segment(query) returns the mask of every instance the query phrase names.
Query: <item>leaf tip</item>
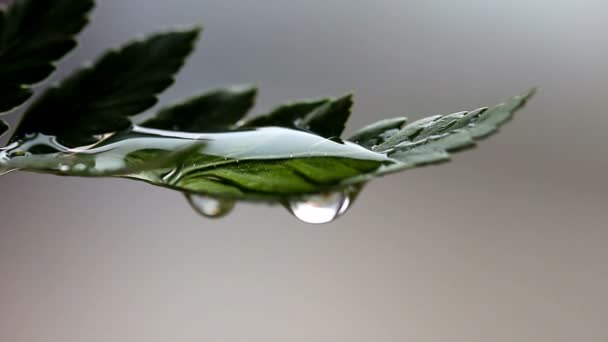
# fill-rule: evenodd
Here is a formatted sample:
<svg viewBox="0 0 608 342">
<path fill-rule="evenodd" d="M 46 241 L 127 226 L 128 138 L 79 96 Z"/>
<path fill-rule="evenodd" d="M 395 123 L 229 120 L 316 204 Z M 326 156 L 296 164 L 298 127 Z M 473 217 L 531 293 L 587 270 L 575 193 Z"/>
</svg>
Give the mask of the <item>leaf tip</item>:
<svg viewBox="0 0 608 342">
<path fill-rule="evenodd" d="M 199 39 L 204 29 L 202 25 L 192 25 L 194 26 L 189 26 L 179 27 L 173 30 L 174 33 L 183 34 L 187 36 L 193 42 Z"/>
<path fill-rule="evenodd" d="M 523 99 L 527 101 L 528 100 L 535 96 L 536 94 L 542 90 L 543 89 L 539 86 L 534 86 L 530 88 L 521 95 Z"/>
</svg>

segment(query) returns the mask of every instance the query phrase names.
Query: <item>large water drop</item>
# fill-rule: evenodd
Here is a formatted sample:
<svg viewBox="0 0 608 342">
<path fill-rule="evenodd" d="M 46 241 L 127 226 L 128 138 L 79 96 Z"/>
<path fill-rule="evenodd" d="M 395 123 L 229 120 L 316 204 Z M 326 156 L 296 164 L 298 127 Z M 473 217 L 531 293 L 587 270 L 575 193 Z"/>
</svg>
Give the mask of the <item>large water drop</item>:
<svg viewBox="0 0 608 342">
<path fill-rule="evenodd" d="M 194 194 L 185 194 L 188 202 L 196 212 L 203 216 L 210 218 L 220 218 L 225 216 L 231 212 L 234 207 L 234 201 L 230 200 L 214 198 L 202 195 Z"/>
<path fill-rule="evenodd" d="M 341 191 L 336 192 L 329 192 L 321 194 L 309 196 L 305 198 L 294 199 L 290 200 L 286 203 L 286 206 L 296 218 L 304 222 L 312 224 L 322 224 L 331 222 L 346 211 L 350 205 L 350 199 L 345 192 Z"/>
</svg>

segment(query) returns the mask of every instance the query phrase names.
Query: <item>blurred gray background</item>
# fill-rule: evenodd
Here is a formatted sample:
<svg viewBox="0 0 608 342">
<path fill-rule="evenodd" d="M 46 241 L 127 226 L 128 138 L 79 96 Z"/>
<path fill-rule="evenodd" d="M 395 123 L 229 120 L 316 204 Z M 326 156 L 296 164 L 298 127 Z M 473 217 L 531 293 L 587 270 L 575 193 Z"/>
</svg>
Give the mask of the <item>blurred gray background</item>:
<svg viewBox="0 0 608 342">
<path fill-rule="evenodd" d="M 257 113 L 286 100 L 356 92 L 356 105 L 348 131 L 382 118 L 404 115 L 414 118 L 492 105 L 535 84 L 544 88 L 518 118 L 477 149 L 458 155 L 451 164 L 400 173 L 371 183 L 348 214 L 329 226 L 305 226 L 280 207 L 239 205 L 231 216 L 214 222 L 197 216 L 178 193 L 131 181 L 104 179 L 93 180 L 15 173 L 0 178 L 0 341 L 21 342 L 301 341 L 534 342 L 608 341 L 608 234 L 607 129 L 608 41 L 606 37 L 608 2 L 601 0 L 421 1 L 399 0 L 236 1 L 232 0 L 106 0 L 99 3 L 91 25 L 80 38 L 81 48 L 63 61 L 54 82 L 85 60 L 134 36 L 179 24 L 205 23 L 203 40 L 174 85 L 161 99 L 166 103 L 212 87 L 253 82 L 261 87 Z"/>
</svg>

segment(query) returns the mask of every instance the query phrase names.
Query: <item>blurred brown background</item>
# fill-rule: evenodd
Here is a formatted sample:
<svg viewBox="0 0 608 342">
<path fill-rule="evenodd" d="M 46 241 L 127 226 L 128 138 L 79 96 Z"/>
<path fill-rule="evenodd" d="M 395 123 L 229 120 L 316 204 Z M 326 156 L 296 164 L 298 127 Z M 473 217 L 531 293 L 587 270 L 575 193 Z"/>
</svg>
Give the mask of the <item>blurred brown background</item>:
<svg viewBox="0 0 608 342">
<path fill-rule="evenodd" d="M 502 133 L 445 165 L 407 172 L 372 182 L 346 217 L 322 227 L 301 224 L 280 207 L 241 205 L 228 218 L 214 222 L 197 216 L 178 193 L 131 181 L 104 179 L 90 180 L 17 173 L 0 178 L 0 341 L 13 342 L 309 341 L 530 342 L 608 341 L 608 185 L 606 180 L 608 115 L 606 101 L 608 42 L 606 38 L 608 3 L 602 0 L 423 1 L 375 0 L 244 1 L 226 0 L 104 0 L 97 7 L 92 24 L 80 38 L 81 48 L 62 63 L 56 81 L 83 61 L 136 35 L 179 24 L 205 23 L 206 29 L 201 44 L 163 101 L 175 100 L 213 86 L 257 82 L 261 89 L 257 113 L 285 100 L 357 92 L 357 104 L 349 126 L 350 131 L 381 118 L 403 115 L 413 118 L 494 104 L 535 84 L 544 89 Z"/>
</svg>

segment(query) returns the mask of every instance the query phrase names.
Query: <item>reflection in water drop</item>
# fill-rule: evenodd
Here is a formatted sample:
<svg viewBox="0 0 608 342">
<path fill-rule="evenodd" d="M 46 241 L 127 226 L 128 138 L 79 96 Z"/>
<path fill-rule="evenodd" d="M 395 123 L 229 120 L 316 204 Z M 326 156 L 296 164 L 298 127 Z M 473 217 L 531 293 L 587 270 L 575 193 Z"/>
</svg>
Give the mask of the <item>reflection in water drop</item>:
<svg viewBox="0 0 608 342">
<path fill-rule="evenodd" d="M 351 198 L 347 196 L 346 195 L 339 210 L 337 214 L 337 218 L 338 217 L 342 215 L 347 211 L 351 204 Z"/>
<path fill-rule="evenodd" d="M 234 201 L 230 200 L 222 199 L 218 199 L 202 195 L 194 194 L 185 194 L 186 197 L 189 203 L 195 211 L 197 211 L 201 215 L 210 218 L 220 218 L 225 216 L 233 210 L 234 206 Z"/>
<path fill-rule="evenodd" d="M 351 202 L 347 195 L 342 191 L 331 192 L 310 196 L 306 198 L 289 200 L 286 205 L 293 215 L 304 222 L 312 224 L 322 224 L 331 222 L 347 210 Z"/>
<path fill-rule="evenodd" d="M 354 202 L 363 188 L 363 184 L 356 184 L 358 185 L 353 185 L 348 188 L 344 191 L 345 195 L 345 198 L 343 203 L 339 210 L 338 215 L 339 216 L 343 215 L 351 206 Z"/>
</svg>

